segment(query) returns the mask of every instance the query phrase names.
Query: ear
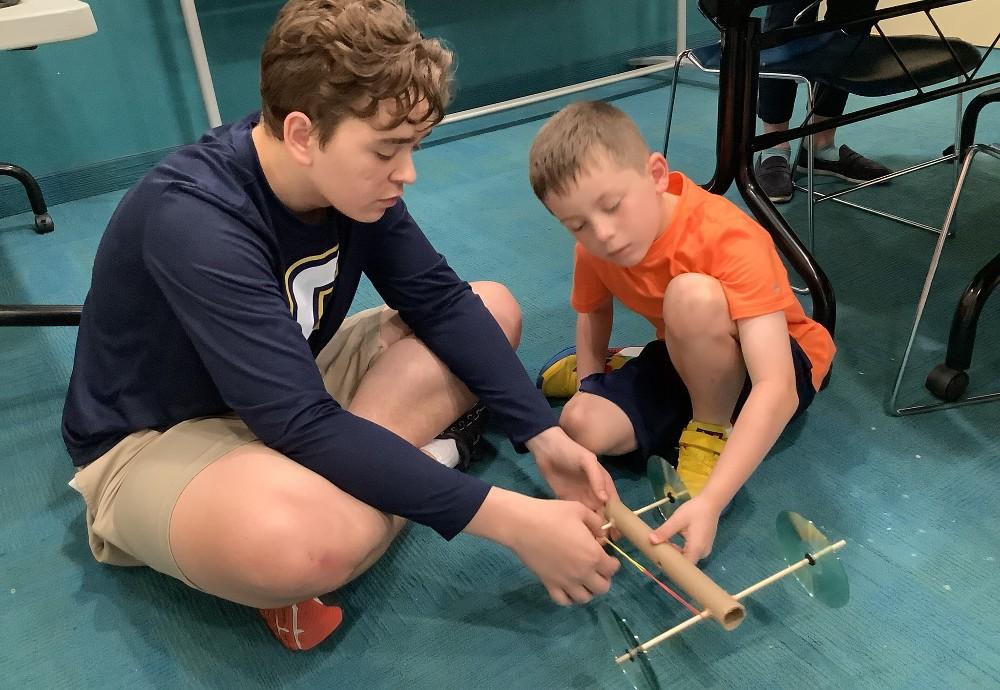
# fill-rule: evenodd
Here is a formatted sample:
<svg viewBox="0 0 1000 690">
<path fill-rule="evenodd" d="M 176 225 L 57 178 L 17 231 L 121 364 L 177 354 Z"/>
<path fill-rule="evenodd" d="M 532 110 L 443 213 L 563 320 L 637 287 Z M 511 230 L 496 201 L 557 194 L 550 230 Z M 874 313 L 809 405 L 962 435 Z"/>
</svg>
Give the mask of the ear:
<svg viewBox="0 0 1000 690">
<path fill-rule="evenodd" d="M 669 167 L 663 153 L 655 152 L 650 154 L 647 160 L 647 171 L 653 181 L 658 192 L 665 193 L 668 187 L 669 181 Z"/>
<path fill-rule="evenodd" d="M 286 149 L 294 160 L 300 164 L 306 166 L 311 165 L 313 154 L 312 142 L 313 138 L 313 128 L 310 118 L 302 112 L 294 111 L 287 115 L 283 124 L 283 142 Z"/>
</svg>

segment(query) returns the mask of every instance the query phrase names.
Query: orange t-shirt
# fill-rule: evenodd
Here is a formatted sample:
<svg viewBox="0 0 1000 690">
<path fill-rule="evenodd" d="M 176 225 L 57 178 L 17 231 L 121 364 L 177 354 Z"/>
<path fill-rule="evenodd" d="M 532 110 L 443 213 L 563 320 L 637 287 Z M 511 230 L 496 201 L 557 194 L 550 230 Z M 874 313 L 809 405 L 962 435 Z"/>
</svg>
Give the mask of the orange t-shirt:
<svg viewBox="0 0 1000 690">
<path fill-rule="evenodd" d="M 829 370 L 835 351 L 833 340 L 825 328 L 808 317 L 792 291 L 785 268 L 767 231 L 727 199 L 706 191 L 679 172 L 670 172 L 668 192 L 679 196 L 673 219 L 638 265 L 624 268 L 595 257 L 580 244 L 576 244 L 571 304 L 576 312 L 585 313 L 592 311 L 612 297 L 648 320 L 656 328 L 656 338 L 664 338 L 662 303 L 667 285 L 673 277 L 686 273 L 698 273 L 714 277 L 720 282 L 727 299 L 731 318 L 737 320 L 784 310 L 790 333 L 812 362 L 812 384 L 818 389 Z"/>
</svg>

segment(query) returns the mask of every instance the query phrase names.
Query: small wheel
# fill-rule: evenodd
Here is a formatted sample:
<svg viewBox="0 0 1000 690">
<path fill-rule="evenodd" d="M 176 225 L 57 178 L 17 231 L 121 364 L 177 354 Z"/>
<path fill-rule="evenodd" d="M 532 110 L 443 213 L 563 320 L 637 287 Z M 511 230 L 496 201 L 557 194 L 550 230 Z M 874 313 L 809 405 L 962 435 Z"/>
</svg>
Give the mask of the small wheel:
<svg viewBox="0 0 1000 690">
<path fill-rule="evenodd" d="M 834 554 L 830 554 L 794 572 L 795 577 L 810 596 L 832 608 L 839 608 L 849 602 L 850 590 L 846 573 L 838 557 Z M 809 558 L 830 544 L 824 534 L 810 521 L 799 514 L 791 511 L 783 511 L 776 518 L 776 529 L 779 545 L 784 559 L 788 565 L 792 565 L 804 558 Z"/>
<path fill-rule="evenodd" d="M 969 383 L 969 375 L 964 371 L 955 369 L 942 362 L 935 367 L 928 375 L 924 386 L 938 398 L 947 402 L 953 402 L 962 397 Z"/>
<path fill-rule="evenodd" d="M 633 633 L 627 621 L 608 605 L 602 602 L 596 606 L 596 613 L 599 625 L 604 635 L 611 653 L 612 663 L 619 656 L 627 653 L 641 644 L 641 640 Z M 645 652 L 641 652 L 634 658 L 619 665 L 629 686 L 635 690 L 652 690 L 660 687 L 657 677 Z"/>
<path fill-rule="evenodd" d="M 54 230 L 54 223 L 49 213 L 44 213 L 35 215 L 35 232 L 38 234 L 43 234 L 51 232 Z"/>
<path fill-rule="evenodd" d="M 682 481 L 677 474 L 672 464 L 660 456 L 651 455 L 647 463 L 647 475 L 654 497 L 658 501 L 666 498 L 670 501 L 657 507 L 664 519 L 668 519 L 679 506 L 690 498 L 690 494 Z"/>
</svg>

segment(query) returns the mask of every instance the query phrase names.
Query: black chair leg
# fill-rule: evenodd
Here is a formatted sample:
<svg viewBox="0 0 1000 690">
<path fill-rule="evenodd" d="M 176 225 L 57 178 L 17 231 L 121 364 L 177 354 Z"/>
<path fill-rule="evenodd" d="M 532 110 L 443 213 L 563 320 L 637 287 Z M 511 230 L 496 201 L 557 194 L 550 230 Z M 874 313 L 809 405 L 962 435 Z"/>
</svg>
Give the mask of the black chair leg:
<svg viewBox="0 0 1000 690">
<path fill-rule="evenodd" d="M 953 317 L 945 362 L 936 366 L 928 375 L 925 385 L 930 392 L 940 399 L 952 402 L 960 398 L 964 393 L 969 381 L 966 371 L 971 367 L 978 322 L 980 316 L 987 301 L 994 290 L 1000 283 L 1000 253 L 978 272 L 961 297 Z"/>
<path fill-rule="evenodd" d="M 54 224 L 49 214 L 40 188 L 34 177 L 22 167 L 7 163 L 0 163 L 0 175 L 12 177 L 19 181 L 26 191 L 32 210 L 35 215 L 35 233 L 42 234 L 50 232 L 54 229 Z"/>
<path fill-rule="evenodd" d="M 0 305 L 0 327 L 78 326 L 80 322 L 82 307 L 77 305 Z"/>
<path fill-rule="evenodd" d="M 955 310 L 950 331 L 946 360 L 932 369 L 925 382 L 925 387 L 939 399 L 953 403 L 964 394 L 969 382 L 967 371 L 971 366 L 978 322 L 987 300 L 1000 282 L 1000 255 L 997 255 L 978 272 L 964 292 Z M 980 113 L 986 105 L 1000 101 L 1000 87 L 979 93 L 968 105 L 963 115 L 960 142 L 960 151 L 964 159 L 975 138 Z"/>
<path fill-rule="evenodd" d="M 76 326 L 80 324 L 81 307 L 77 305 L 0 305 L 0 327 L 13 326 Z M 40 188 L 35 178 L 22 167 L 7 163 L 0 163 L 0 175 L 15 178 L 25 189 L 35 216 L 35 232 L 41 234 L 54 231 L 54 224 L 49 214 Z"/>
<path fill-rule="evenodd" d="M 827 276 L 781 215 L 759 187 L 753 172 L 753 142 L 756 130 L 757 92 L 760 50 L 757 40 L 760 32 L 760 19 L 753 19 L 748 22 L 723 29 L 723 51 L 720 69 L 720 88 L 716 150 L 716 167 L 712 179 L 704 187 L 712 193 L 723 194 L 735 182 L 748 207 L 760 224 L 769 231 L 778 249 L 802 278 L 810 290 L 813 318 L 834 334 L 836 322 L 836 303 L 833 288 Z"/>
</svg>

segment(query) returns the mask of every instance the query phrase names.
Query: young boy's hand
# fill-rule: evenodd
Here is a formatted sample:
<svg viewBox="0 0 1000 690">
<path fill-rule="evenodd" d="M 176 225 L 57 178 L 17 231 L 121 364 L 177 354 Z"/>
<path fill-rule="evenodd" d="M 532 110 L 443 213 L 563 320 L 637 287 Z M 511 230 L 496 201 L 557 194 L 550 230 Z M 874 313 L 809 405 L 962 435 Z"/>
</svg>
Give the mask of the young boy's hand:
<svg viewBox="0 0 1000 690">
<path fill-rule="evenodd" d="M 650 541 L 655 544 L 666 543 L 675 535 L 680 534 L 684 541 L 682 552 L 689 561 L 696 563 L 710 554 L 716 535 L 721 509 L 705 497 L 696 497 L 678 507 L 666 522 L 650 534 Z"/>
<path fill-rule="evenodd" d="M 551 427 L 527 442 L 527 446 L 534 456 L 542 476 L 560 499 L 578 501 L 592 510 L 600 512 L 610 497 L 617 497 L 617 492 L 610 476 L 597 459 L 596 455 L 574 441 L 559 427 Z"/>
</svg>

